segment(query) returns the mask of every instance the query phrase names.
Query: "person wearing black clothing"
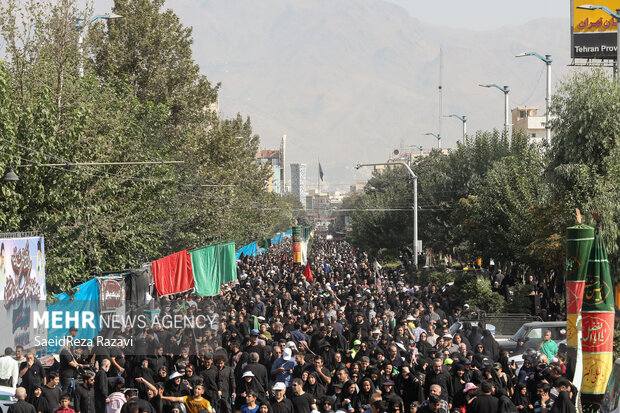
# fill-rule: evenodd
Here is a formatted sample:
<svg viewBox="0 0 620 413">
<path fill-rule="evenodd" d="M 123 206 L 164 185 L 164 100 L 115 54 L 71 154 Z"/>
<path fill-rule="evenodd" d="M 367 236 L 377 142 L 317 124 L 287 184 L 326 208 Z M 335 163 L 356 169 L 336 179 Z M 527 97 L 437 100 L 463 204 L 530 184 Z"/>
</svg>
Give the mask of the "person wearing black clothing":
<svg viewBox="0 0 620 413">
<path fill-rule="evenodd" d="M 271 409 L 272 413 L 294 413 L 294 407 L 290 399 L 285 397 L 286 386 L 282 383 L 276 383 L 273 387 L 274 397 L 270 399 Z"/>
<path fill-rule="evenodd" d="M 292 386 L 292 393 L 291 400 L 294 409 L 294 413 L 311 413 L 312 410 L 317 410 L 316 403 L 315 405 L 313 396 L 308 393 L 305 393 L 303 389 L 303 380 L 296 378 L 298 379 L 293 379 Z"/>
<path fill-rule="evenodd" d="M 471 403 L 467 410 L 470 413 L 496 413 L 498 410 L 498 405 L 499 403 L 497 398 L 491 395 L 493 384 L 489 381 L 485 381 L 481 383 L 480 390 L 481 394 L 476 397 Z"/>
<path fill-rule="evenodd" d="M 95 413 L 106 413 L 106 404 L 109 400 L 108 397 L 109 393 L 107 372 L 110 368 L 110 361 L 107 359 L 103 359 L 101 362 L 99 371 L 95 375 L 94 391 L 95 395 Z"/>
<path fill-rule="evenodd" d="M 440 411 L 441 399 L 438 395 L 431 394 L 428 399 L 428 403 L 425 403 L 418 411 L 418 413 L 437 413 Z M 379 401 L 375 404 L 384 403 L 383 401 Z M 376 411 L 374 408 L 372 412 Z"/>
<path fill-rule="evenodd" d="M 217 373 L 217 383 L 219 403 L 219 408 L 215 408 L 218 413 L 232 413 L 231 397 L 236 397 L 236 384 L 234 375 L 234 371 L 230 367 L 225 365 L 225 356 L 218 354 L 216 359 Z"/>
<path fill-rule="evenodd" d="M 452 387 L 452 378 L 448 373 L 443 371 L 443 361 L 440 359 L 434 359 L 427 372 L 425 380 L 425 395 L 430 395 L 430 391 L 431 385 L 436 384 L 440 386 L 442 390 L 441 394 L 441 398 L 451 404 L 454 393 Z"/>
<path fill-rule="evenodd" d="M 9 406 L 8 413 L 37 413 L 33 405 L 25 401 L 27 395 L 25 388 L 19 386 L 16 390 L 15 397 L 17 398 L 17 402 Z"/>
<path fill-rule="evenodd" d="M 95 393 L 94 389 L 95 381 L 95 376 L 91 373 L 83 374 L 83 383 L 77 386 L 76 387 L 74 395 L 74 407 L 75 413 L 95 413 Z"/>
<path fill-rule="evenodd" d="M 22 380 L 21 386 L 25 388 L 28 395 L 31 395 L 36 387 L 40 387 L 45 384 L 45 373 L 42 365 L 35 357 L 36 352 L 33 350 L 29 350 L 26 356 L 26 361 L 22 362 L 19 368 L 20 369 L 19 374 Z"/>
<path fill-rule="evenodd" d="M 59 378 L 58 373 L 51 371 L 48 376 L 48 381 L 47 385 L 42 388 L 43 397 L 46 398 L 49 409 L 49 411 L 54 412 L 59 408 L 60 404 L 60 398 L 62 393 L 59 387 L 58 388 Z"/>
<path fill-rule="evenodd" d="M 247 371 L 251 371 L 254 375 L 254 379 L 261 385 L 263 389 L 267 390 L 269 387 L 269 378 L 266 367 L 259 363 L 260 357 L 258 353 L 252 352 L 249 356 L 249 362 L 243 369 L 243 374 Z"/>
<path fill-rule="evenodd" d="M 498 362 L 500 354 L 499 350 L 499 346 L 497 342 L 494 338 L 491 333 L 488 329 L 484 329 L 482 333 L 483 337 L 481 342 L 484 348 L 485 355 L 494 362 Z"/>
<path fill-rule="evenodd" d="M 203 384 L 205 387 L 205 392 L 203 396 L 210 402 L 212 406 L 217 406 L 218 396 L 218 389 L 217 384 L 218 370 L 213 364 L 213 355 L 209 353 L 205 355 L 204 362 L 205 368 L 200 374 L 203 379 Z"/>
<path fill-rule="evenodd" d="M 518 383 L 515 390 L 512 400 L 516 407 L 519 413 L 528 413 L 534 407 L 531 404 L 527 394 L 527 389 L 525 383 Z"/>
<path fill-rule="evenodd" d="M 59 367 L 60 384 L 63 394 L 71 394 L 71 383 L 77 371 L 77 368 L 81 366 L 76 360 L 72 352 L 71 347 L 63 346 L 60 351 L 59 355 L 60 369 Z"/>
<path fill-rule="evenodd" d="M 27 396 L 27 401 L 34 406 L 37 413 L 55 413 L 50 411 L 49 406 L 46 399 L 43 395 L 41 386 L 36 386 L 33 390 L 33 392 Z"/>
<path fill-rule="evenodd" d="M 130 413 L 132 406 L 130 405 L 134 404 L 138 406 L 138 411 L 141 413 L 154 413 L 154 410 L 151 404 L 148 401 L 138 398 L 137 390 L 132 389 L 125 391 L 125 394 L 127 401 L 121 409 L 121 413 Z"/>
</svg>

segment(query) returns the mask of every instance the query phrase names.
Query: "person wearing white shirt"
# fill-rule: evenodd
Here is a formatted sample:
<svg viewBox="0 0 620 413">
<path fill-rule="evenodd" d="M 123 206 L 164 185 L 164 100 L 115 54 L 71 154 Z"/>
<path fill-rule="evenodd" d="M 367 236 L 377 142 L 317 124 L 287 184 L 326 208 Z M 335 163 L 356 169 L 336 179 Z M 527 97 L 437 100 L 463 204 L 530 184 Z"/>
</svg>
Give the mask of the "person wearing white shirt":
<svg viewBox="0 0 620 413">
<path fill-rule="evenodd" d="M 19 368 L 18 363 L 13 357 L 13 352 L 12 348 L 8 347 L 5 350 L 4 357 L 0 357 L 0 385 L 14 388 L 18 385 L 19 372 Z"/>
</svg>

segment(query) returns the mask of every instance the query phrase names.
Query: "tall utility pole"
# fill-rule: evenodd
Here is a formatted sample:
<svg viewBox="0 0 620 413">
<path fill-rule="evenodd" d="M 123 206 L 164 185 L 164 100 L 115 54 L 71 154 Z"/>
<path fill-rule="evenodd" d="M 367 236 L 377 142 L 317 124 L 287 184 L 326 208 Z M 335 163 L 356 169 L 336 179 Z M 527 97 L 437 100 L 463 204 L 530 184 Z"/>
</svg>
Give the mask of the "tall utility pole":
<svg viewBox="0 0 620 413">
<path fill-rule="evenodd" d="M 441 136 L 442 134 L 443 107 L 443 92 L 442 88 L 443 68 L 443 52 L 441 47 L 440 52 L 439 58 L 440 62 L 439 67 L 439 84 L 438 88 L 439 94 L 439 107 L 438 128 L 438 135 Z"/>
<path fill-rule="evenodd" d="M 510 140 L 510 125 L 509 94 L 509 86 L 505 86 L 501 87 L 496 84 L 479 84 L 479 86 L 487 88 L 496 88 L 504 93 L 504 110 L 505 114 L 504 125 L 504 129 Z"/>
<path fill-rule="evenodd" d="M 546 114 L 545 125 L 546 139 L 549 144 L 551 141 L 550 109 L 551 89 L 551 66 L 552 60 L 551 55 L 547 55 L 543 56 L 535 52 L 525 52 L 515 56 L 518 57 L 535 56 L 546 64 Z"/>
</svg>

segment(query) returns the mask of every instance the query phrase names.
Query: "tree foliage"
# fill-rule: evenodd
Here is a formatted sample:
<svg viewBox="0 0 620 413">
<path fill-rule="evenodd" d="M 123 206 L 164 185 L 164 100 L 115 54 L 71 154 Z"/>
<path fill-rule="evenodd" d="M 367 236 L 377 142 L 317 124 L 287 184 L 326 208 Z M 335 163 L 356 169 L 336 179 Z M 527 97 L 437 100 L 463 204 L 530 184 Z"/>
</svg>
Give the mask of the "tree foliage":
<svg viewBox="0 0 620 413">
<path fill-rule="evenodd" d="M 46 237 L 48 290 L 56 293 L 103 271 L 115 271 L 137 266 L 181 249 L 223 241 L 236 241 L 240 246 L 290 227 L 293 214 L 290 204 L 265 190 L 269 171 L 254 162 L 260 138 L 253 133 L 249 118 L 221 119 L 213 104 L 217 102 L 217 91 L 200 72 L 191 55 L 191 30 L 183 26 L 173 11 L 163 9 L 163 1 L 116 1 L 114 10 L 124 18 L 94 23 L 85 28 L 85 76 L 80 78 L 75 20 L 91 16 L 88 10 L 79 10 L 76 0 L 20 3 L 10 0 L 0 8 L 0 30 L 8 58 L 0 69 L 0 166 L 14 166 L 21 180 L 0 186 L 5 201 L 0 205 L 1 231 L 39 231 Z M 183 165 L 93 166 L 69 166 L 73 163 L 180 160 Z M 39 164 L 52 164 L 70 165 L 50 168 Z"/>
</svg>

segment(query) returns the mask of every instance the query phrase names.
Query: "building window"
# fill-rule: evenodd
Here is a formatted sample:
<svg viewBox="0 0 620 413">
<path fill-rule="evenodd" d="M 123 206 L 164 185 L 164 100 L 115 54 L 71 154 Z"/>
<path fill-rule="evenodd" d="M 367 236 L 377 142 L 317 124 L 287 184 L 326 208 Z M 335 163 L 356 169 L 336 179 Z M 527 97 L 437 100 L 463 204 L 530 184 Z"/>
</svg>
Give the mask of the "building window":
<svg viewBox="0 0 620 413">
<path fill-rule="evenodd" d="M 525 110 L 521 110 L 520 113 L 520 118 L 525 118 L 526 116 L 526 112 Z"/>
<path fill-rule="evenodd" d="M 532 133 L 531 136 L 532 138 L 536 138 L 536 133 Z"/>
</svg>

